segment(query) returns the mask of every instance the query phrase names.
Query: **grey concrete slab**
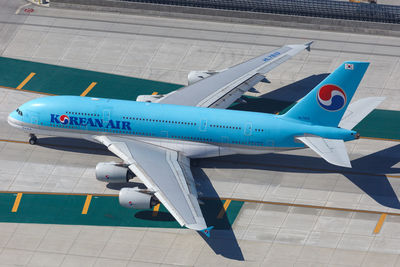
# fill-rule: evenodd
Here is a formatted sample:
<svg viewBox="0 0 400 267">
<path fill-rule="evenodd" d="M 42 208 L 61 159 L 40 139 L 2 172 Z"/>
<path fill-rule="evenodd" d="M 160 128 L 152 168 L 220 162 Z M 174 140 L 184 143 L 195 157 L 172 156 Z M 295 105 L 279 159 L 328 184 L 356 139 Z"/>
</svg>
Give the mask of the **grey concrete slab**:
<svg viewBox="0 0 400 267">
<path fill-rule="evenodd" d="M 41 241 L 38 247 L 37 246 L 37 251 L 45 252 L 50 253 L 54 253 L 67 254 L 76 238 L 78 237 L 80 230 L 80 226 L 73 226 L 61 225 L 63 226 L 56 225 L 52 225 L 46 234 Z"/>
<path fill-rule="evenodd" d="M 343 234 L 324 231 L 315 231 L 311 232 L 306 241 L 306 245 L 311 246 L 316 246 L 324 248 L 336 248 L 339 242 L 342 235 Z"/>
<path fill-rule="evenodd" d="M 70 255 L 66 255 L 61 265 L 61 266 L 66 267 L 74 267 L 79 265 L 86 266 L 94 266 L 95 262 L 96 262 L 96 258 L 84 256 Z"/>
<path fill-rule="evenodd" d="M 398 255 L 378 253 L 371 252 L 367 254 L 362 264 L 362 266 L 370 267 L 374 266 L 378 266 L 383 264 L 385 266 L 395 266 L 396 260 L 398 259 Z"/>
<path fill-rule="evenodd" d="M 343 235 L 337 247 L 337 248 L 342 249 L 354 250 L 363 251 L 368 251 L 374 239 L 374 237 L 370 236 L 359 235 L 345 234 L 347 235 Z"/>
<path fill-rule="evenodd" d="M 361 266 L 362 262 L 363 262 L 366 255 L 366 252 L 355 251 L 350 250 L 336 249 L 331 257 L 329 264 L 345 265 L 356 266 Z"/>
<path fill-rule="evenodd" d="M 51 267 L 56 266 L 60 266 L 63 261 L 66 255 L 62 254 L 49 253 L 41 252 L 36 252 L 32 257 L 27 265 L 32 266 L 39 266 L 44 267 L 46 266 Z"/>
<path fill-rule="evenodd" d="M 340 211 L 330 210 L 324 210 L 319 217 L 315 225 L 314 230 L 319 231 L 324 231 L 336 233 L 343 233 L 346 227 L 350 221 L 352 213 Z"/>
</svg>

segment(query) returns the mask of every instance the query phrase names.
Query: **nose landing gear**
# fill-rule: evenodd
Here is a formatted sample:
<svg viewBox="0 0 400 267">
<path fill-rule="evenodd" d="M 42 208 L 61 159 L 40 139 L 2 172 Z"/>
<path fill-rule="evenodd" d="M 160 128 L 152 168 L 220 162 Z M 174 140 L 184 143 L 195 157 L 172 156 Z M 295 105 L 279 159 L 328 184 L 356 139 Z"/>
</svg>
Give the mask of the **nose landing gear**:
<svg viewBox="0 0 400 267">
<path fill-rule="evenodd" d="M 31 145 L 35 145 L 37 142 L 37 137 L 33 134 L 31 134 L 29 135 L 30 139 L 29 137 L 29 142 Z"/>
</svg>

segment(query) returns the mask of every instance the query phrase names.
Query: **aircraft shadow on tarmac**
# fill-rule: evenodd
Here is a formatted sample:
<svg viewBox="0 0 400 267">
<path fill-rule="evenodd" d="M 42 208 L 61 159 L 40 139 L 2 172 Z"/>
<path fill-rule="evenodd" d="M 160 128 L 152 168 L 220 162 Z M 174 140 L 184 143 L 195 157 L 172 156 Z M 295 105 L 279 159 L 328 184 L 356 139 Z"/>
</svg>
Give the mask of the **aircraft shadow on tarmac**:
<svg viewBox="0 0 400 267">
<path fill-rule="evenodd" d="M 232 105 L 229 109 L 236 110 L 250 111 L 255 112 L 270 113 L 275 114 L 284 110 L 289 107 L 297 101 L 302 98 L 323 80 L 330 74 L 328 73 L 322 73 L 324 74 L 312 75 L 303 79 L 282 87 L 273 91 L 267 93 L 258 97 L 249 97 L 245 96 L 241 97 L 247 102 Z"/>
<path fill-rule="evenodd" d="M 208 226 L 214 226 L 214 228 L 211 232 L 211 236 L 208 238 L 199 232 L 199 234 L 215 253 L 224 257 L 240 261 L 244 260 L 243 254 L 237 241 L 237 240 L 227 216 L 225 212 L 222 218 L 217 218 L 218 214 L 223 208 L 223 204 L 219 196 L 208 177 L 201 168 L 192 168 L 193 176 L 198 184 L 198 188 L 205 189 L 207 192 L 204 199 L 200 199 L 205 203 L 201 207 L 205 220 Z"/>
<path fill-rule="evenodd" d="M 341 174 L 378 203 L 384 206 L 391 208 L 400 209 L 400 202 L 395 192 L 386 175 L 395 174 L 400 173 L 400 168 L 394 168 L 392 167 L 400 161 L 400 145 L 396 145 L 391 147 L 363 157 L 351 161 L 353 168 L 344 168 L 331 165 L 321 158 L 304 156 L 272 153 L 263 155 L 238 155 L 207 159 L 202 159 L 199 163 L 200 167 L 222 169 L 224 168 L 255 169 L 284 172 L 307 173 L 336 173 Z"/>
<path fill-rule="evenodd" d="M 39 137 L 36 145 L 39 146 L 54 149 L 71 152 L 86 154 L 107 155 L 114 156 L 114 154 L 109 151 L 105 146 L 97 143 L 82 139 L 62 137 Z"/>
<path fill-rule="evenodd" d="M 201 198 L 201 201 L 205 203 L 200 206 L 205 220 L 208 226 L 214 226 L 214 228 L 211 232 L 210 238 L 205 237 L 202 233 L 198 233 L 211 248 L 212 248 L 215 253 L 228 258 L 243 261 L 244 258 L 228 218 L 226 213 L 220 218 L 218 218 L 218 214 L 223 208 L 223 204 L 208 177 L 200 168 L 192 168 L 193 174 L 200 188 L 207 192 L 206 198 Z M 172 215 L 167 212 L 161 212 L 159 211 L 157 216 L 153 216 L 153 210 L 144 210 L 136 213 L 135 217 L 139 219 L 153 221 L 175 221 Z M 143 183 L 130 182 L 126 183 L 111 183 L 107 184 L 107 188 L 115 190 L 119 190 L 124 187 L 133 187 L 146 188 Z"/>
</svg>

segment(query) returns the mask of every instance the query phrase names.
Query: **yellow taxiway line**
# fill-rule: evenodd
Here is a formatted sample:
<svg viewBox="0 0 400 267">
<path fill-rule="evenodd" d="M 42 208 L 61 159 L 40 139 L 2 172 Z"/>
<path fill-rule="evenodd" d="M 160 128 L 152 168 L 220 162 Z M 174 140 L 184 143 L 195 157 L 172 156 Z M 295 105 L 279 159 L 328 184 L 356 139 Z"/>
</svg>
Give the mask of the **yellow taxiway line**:
<svg viewBox="0 0 400 267">
<path fill-rule="evenodd" d="M 154 206 L 153 209 L 152 217 L 156 217 L 158 215 L 159 207 L 160 209 L 160 204 L 158 204 Z"/>
<path fill-rule="evenodd" d="M 382 211 L 365 210 L 348 208 L 332 207 L 307 204 L 301 204 L 281 202 L 268 201 L 256 200 L 237 198 L 219 198 L 222 200 L 238 201 L 243 202 L 255 203 L 275 205 L 282 206 L 299 207 L 320 209 L 325 210 L 333 210 L 342 211 L 363 213 L 376 214 L 382 214 Z M 88 193 L 72 193 L 50 192 L 45 192 L 25 191 L 21 192 L 11 191 L 0 191 L 0 194 L 19 194 L 17 193 L 25 194 L 48 195 L 69 195 L 88 196 Z M 118 194 L 110 194 L 94 193 L 90 196 L 118 197 Z M 400 216 L 400 213 L 389 212 L 384 213 L 387 215 Z M 203 198 L 206 199 L 217 199 L 215 198 Z"/>
<path fill-rule="evenodd" d="M 384 222 L 387 216 L 387 214 L 386 213 L 382 213 L 379 219 L 373 232 L 374 234 L 378 234 L 379 233 Z"/>
<path fill-rule="evenodd" d="M 82 211 L 82 214 L 87 214 L 91 201 L 92 197 L 92 195 L 87 195 Z"/>
<path fill-rule="evenodd" d="M 85 96 L 90 92 L 97 83 L 98 82 L 92 82 L 80 96 L 84 97 Z"/>
<path fill-rule="evenodd" d="M 217 217 L 217 219 L 221 219 L 223 217 L 231 202 L 231 199 L 226 199 L 223 206 L 220 211 Z"/>
<path fill-rule="evenodd" d="M 30 93 L 41 94 L 51 96 L 55 96 L 55 94 L 53 94 L 42 92 L 31 90 L 20 89 L 11 87 L 3 86 L 1 86 L 2 88 L 10 90 L 16 90 Z"/>
<path fill-rule="evenodd" d="M 23 194 L 21 193 L 17 193 L 16 200 L 15 198 L 14 204 L 11 211 L 13 212 L 17 212 L 21 199 Z"/>
<path fill-rule="evenodd" d="M 25 85 L 36 73 L 32 72 L 17 86 L 16 90 L 17 89 L 22 89 Z"/>
</svg>

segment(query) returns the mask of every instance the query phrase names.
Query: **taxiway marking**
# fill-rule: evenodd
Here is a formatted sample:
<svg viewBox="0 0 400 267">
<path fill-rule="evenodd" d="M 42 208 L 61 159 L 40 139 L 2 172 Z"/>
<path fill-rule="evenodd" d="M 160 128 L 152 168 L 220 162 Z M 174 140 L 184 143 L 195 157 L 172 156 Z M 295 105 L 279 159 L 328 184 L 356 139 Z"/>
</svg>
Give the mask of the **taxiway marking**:
<svg viewBox="0 0 400 267">
<path fill-rule="evenodd" d="M 159 209 L 160 207 L 160 203 L 156 205 L 153 207 L 153 210 L 152 217 L 156 217 L 158 214 Z"/>
<path fill-rule="evenodd" d="M 13 212 L 17 212 L 21 199 L 23 194 L 19 192 L 19 194 L 18 192 L 13 206 L 11 211 Z"/>
<path fill-rule="evenodd" d="M 386 213 L 382 213 L 379 219 L 373 232 L 374 234 L 378 234 L 379 233 L 384 222 L 387 216 L 387 214 Z"/>
<path fill-rule="evenodd" d="M 98 82 L 92 82 L 80 96 L 84 97 L 85 96 L 90 92 L 97 83 Z"/>
<path fill-rule="evenodd" d="M 382 211 L 372 210 L 366 210 L 346 208 L 334 207 L 313 205 L 307 204 L 301 204 L 280 202 L 266 201 L 246 199 L 236 198 L 219 198 L 222 200 L 238 201 L 252 203 L 267 204 L 281 206 L 300 207 L 307 208 L 311 208 L 325 210 L 332 210 L 350 212 L 364 213 L 373 214 L 382 214 Z M 25 191 L 21 192 L 11 191 L 0 191 L 0 194 L 21 194 L 25 194 L 48 195 L 68 195 L 89 196 L 85 193 L 70 193 L 48 192 L 43 192 Z M 118 194 L 107 194 L 95 193 L 90 196 L 99 196 L 114 197 L 118 197 Z M 386 215 L 400 216 L 400 213 L 390 212 L 385 212 Z M 216 199 L 214 198 L 203 198 L 206 199 Z"/>
<path fill-rule="evenodd" d="M 87 214 L 91 201 L 92 197 L 92 195 L 88 194 L 90 195 L 87 195 L 84 206 L 82 210 L 82 214 Z"/>
<path fill-rule="evenodd" d="M 226 212 L 226 211 L 228 208 L 231 202 L 231 199 L 226 199 L 223 206 L 220 211 L 217 217 L 217 219 L 221 219 Z"/>
<path fill-rule="evenodd" d="M 29 83 L 30 79 L 37 73 L 31 72 L 16 88 L 17 90 L 18 88 L 18 90 L 23 88 L 28 81 Z"/>
</svg>

